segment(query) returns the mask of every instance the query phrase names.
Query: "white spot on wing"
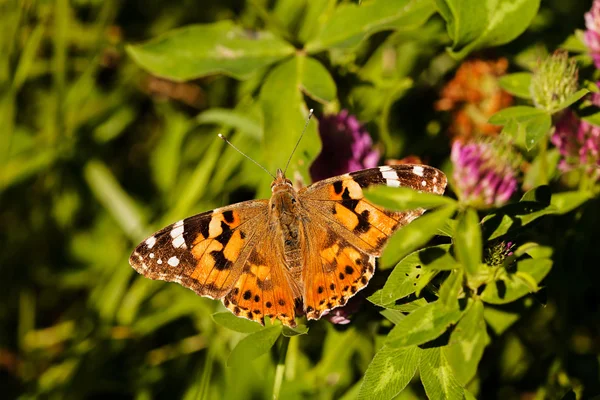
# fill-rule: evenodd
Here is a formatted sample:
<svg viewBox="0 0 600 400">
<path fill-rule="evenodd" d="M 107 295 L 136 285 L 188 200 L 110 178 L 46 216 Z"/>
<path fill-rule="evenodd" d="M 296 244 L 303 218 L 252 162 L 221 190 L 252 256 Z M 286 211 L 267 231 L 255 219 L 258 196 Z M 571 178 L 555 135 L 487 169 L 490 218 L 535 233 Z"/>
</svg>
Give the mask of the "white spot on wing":
<svg viewBox="0 0 600 400">
<path fill-rule="evenodd" d="M 421 166 L 414 166 L 412 172 L 413 170 L 413 173 L 421 177 L 423 177 L 424 171 L 423 167 Z"/>
<path fill-rule="evenodd" d="M 386 182 L 387 186 L 392 187 L 400 187 L 400 183 L 399 180 L 387 179 Z"/>
<path fill-rule="evenodd" d="M 158 259 L 157 262 L 159 265 L 163 263 L 162 260 L 163 259 Z"/>
<path fill-rule="evenodd" d="M 175 238 L 174 238 L 172 242 L 172 244 L 174 248 L 178 248 L 182 247 L 183 249 L 187 249 L 183 236 L 179 236 Z"/>
<path fill-rule="evenodd" d="M 393 171 L 393 169 L 391 167 L 387 166 L 380 166 L 379 168 L 380 172 Z"/>
<path fill-rule="evenodd" d="M 171 237 L 174 238 L 181 236 L 183 233 L 184 229 L 183 225 L 180 225 L 173 228 L 170 233 Z"/>
<path fill-rule="evenodd" d="M 150 249 L 154 246 L 156 242 L 156 239 L 153 235 L 152 237 L 148 238 L 145 242 L 148 249 Z"/>
<path fill-rule="evenodd" d="M 155 257 L 154 253 L 150 253 L 149 256 L 149 258 L 153 259 Z"/>
<path fill-rule="evenodd" d="M 421 183 L 421 184 L 424 188 L 427 184 L 427 183 L 424 179 Z"/>
<path fill-rule="evenodd" d="M 170 258 L 169 259 L 167 262 L 169 265 L 174 267 L 178 266 L 180 261 L 179 260 L 176 256 L 174 256 Z"/>
</svg>

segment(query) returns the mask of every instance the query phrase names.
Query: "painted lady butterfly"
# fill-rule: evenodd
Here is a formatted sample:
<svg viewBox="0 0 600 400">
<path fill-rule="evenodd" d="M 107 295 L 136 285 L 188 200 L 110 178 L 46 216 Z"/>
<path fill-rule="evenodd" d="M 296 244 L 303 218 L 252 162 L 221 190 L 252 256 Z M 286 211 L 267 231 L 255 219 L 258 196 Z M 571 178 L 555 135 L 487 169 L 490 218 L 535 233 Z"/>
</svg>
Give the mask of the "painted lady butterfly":
<svg viewBox="0 0 600 400">
<path fill-rule="evenodd" d="M 317 182 L 297 191 L 280 169 L 271 186 L 271 199 L 247 201 L 199 214 L 179 221 L 159 231 L 138 245 L 130 258 L 130 263 L 136 271 L 149 278 L 177 282 L 203 296 L 218 299 L 236 315 L 262 323 L 265 316 L 279 319 L 285 325 L 295 327 L 296 309 L 302 309 L 309 319 L 318 319 L 332 309 L 345 305 L 349 298 L 367 285 L 375 270 L 375 258 L 381 255 L 384 245 L 393 233 L 422 214 L 424 209 L 397 212 L 385 210 L 372 204 L 363 197 L 363 189 L 369 186 L 381 184 L 443 194 L 447 183 L 446 175 L 435 168 L 423 165 L 393 165 L 362 170 Z"/>
</svg>

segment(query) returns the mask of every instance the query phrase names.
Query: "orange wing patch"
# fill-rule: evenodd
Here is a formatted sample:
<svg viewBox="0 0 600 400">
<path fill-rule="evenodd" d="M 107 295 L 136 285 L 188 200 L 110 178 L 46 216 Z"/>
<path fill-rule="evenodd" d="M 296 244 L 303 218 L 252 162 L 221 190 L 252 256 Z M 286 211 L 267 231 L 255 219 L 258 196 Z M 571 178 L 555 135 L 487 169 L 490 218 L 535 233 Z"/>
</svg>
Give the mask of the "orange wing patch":
<svg viewBox="0 0 600 400">
<path fill-rule="evenodd" d="M 223 299 L 224 305 L 236 315 L 250 319 L 262 324 L 265 316 L 278 319 L 284 324 L 290 326 L 296 326 L 295 319 L 295 300 L 293 296 L 283 259 L 277 250 L 274 240 L 275 236 L 266 234 L 260 237 L 261 242 L 257 244 L 250 254 L 243 268 L 242 273 L 234 284 L 233 290 Z"/>
</svg>

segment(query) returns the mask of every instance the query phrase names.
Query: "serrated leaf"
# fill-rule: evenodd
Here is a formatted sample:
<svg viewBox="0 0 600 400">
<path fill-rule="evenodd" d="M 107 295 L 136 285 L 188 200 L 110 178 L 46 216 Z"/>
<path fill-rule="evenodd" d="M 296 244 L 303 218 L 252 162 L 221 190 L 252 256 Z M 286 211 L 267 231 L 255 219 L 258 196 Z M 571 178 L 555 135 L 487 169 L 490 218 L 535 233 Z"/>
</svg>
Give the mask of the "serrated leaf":
<svg viewBox="0 0 600 400">
<path fill-rule="evenodd" d="M 353 47 L 372 34 L 383 30 L 396 29 L 408 30 L 417 28 L 425 22 L 435 11 L 435 6 L 432 0 L 374 0 L 367 3 L 361 4 L 346 3 L 339 5 L 329 19 L 321 25 L 321 30 L 305 45 L 305 50 L 310 53 L 314 53 L 333 48 L 349 48 Z"/>
<path fill-rule="evenodd" d="M 442 350 L 452 368 L 457 379 L 462 385 L 466 385 L 475 376 L 479 362 L 483 354 L 485 347 L 489 344 L 490 339 L 486 329 L 486 324 L 484 318 L 484 308 L 483 303 L 479 300 L 474 300 L 465 313 L 455 328 L 450 337 L 448 345 L 442 348 Z"/>
<path fill-rule="evenodd" d="M 224 20 L 212 24 L 192 25 L 170 31 L 144 44 L 127 46 L 127 51 L 137 64 L 155 75 L 177 81 L 183 81 L 218 73 L 224 73 L 240 79 L 248 77 L 255 71 L 278 61 L 294 53 L 295 47 L 266 31 L 250 32 L 228 20 Z"/>
<path fill-rule="evenodd" d="M 463 58 L 472 51 L 486 47 L 496 46 L 510 42 L 524 32 L 535 16 L 539 7 L 540 0 L 516 0 L 512 1 L 488 0 L 483 1 L 477 0 L 437 0 L 438 9 L 447 23 L 448 32 L 453 41 L 453 48 L 449 53 L 457 59 Z"/>
<path fill-rule="evenodd" d="M 406 387 L 414 375 L 418 367 L 422 350 L 416 346 L 400 349 L 390 348 L 384 345 L 377 353 L 369 365 L 363 379 L 357 399 L 392 399 Z"/>
<path fill-rule="evenodd" d="M 454 243 L 456 255 L 458 260 L 463 266 L 467 275 L 476 276 L 481 265 L 483 248 L 481 230 L 477 213 L 474 209 L 468 208 L 461 217 L 458 222 L 454 237 Z"/>
<path fill-rule="evenodd" d="M 313 58 L 309 57 L 299 57 L 299 63 L 301 70 L 301 85 L 304 92 L 313 99 L 321 103 L 328 103 L 336 100 L 337 92 L 337 88 L 334 80 L 329 72 L 320 62 Z"/>
<path fill-rule="evenodd" d="M 380 260 L 382 266 L 388 266 L 405 256 L 419 247 L 424 245 L 437 234 L 439 228 L 443 226 L 449 218 L 451 218 L 456 209 L 456 205 L 449 205 L 427 213 L 401 229 L 395 234 L 391 238 Z"/>
<path fill-rule="evenodd" d="M 403 211 L 415 209 L 419 208 L 430 209 L 441 206 L 455 204 L 457 203 L 454 199 L 431 193 L 423 192 L 419 192 L 410 188 L 404 187 L 372 186 L 366 190 L 364 194 L 367 199 L 378 205 L 390 210 Z"/>
<path fill-rule="evenodd" d="M 442 245 L 430 247 L 414 252 L 407 256 L 397 264 L 385 283 L 384 287 L 377 292 L 377 304 L 382 305 L 388 304 L 414 293 L 425 285 L 430 282 L 437 273 L 437 270 L 429 267 L 430 264 L 447 265 L 451 269 L 458 266 L 455 260 L 448 252 L 450 245 Z"/>
<path fill-rule="evenodd" d="M 440 347 L 435 347 L 423 350 L 419 365 L 420 377 L 426 392 L 428 399 L 433 400 L 462 400 L 464 392 L 460 384 L 457 380 L 454 374 L 451 366 L 448 362 L 445 355 Z"/>
<path fill-rule="evenodd" d="M 449 326 L 457 322 L 461 317 L 463 312 L 458 309 L 449 310 L 437 302 L 432 302 L 421 308 L 414 311 L 396 325 L 389 333 L 386 343 L 389 347 L 398 348 L 422 344 L 437 338 L 446 331 Z"/>
<path fill-rule="evenodd" d="M 503 89 L 512 94 L 518 97 L 526 99 L 531 99 L 530 89 L 531 81 L 533 74 L 529 72 L 519 72 L 502 76 L 499 80 L 499 84 Z"/>
<path fill-rule="evenodd" d="M 274 325 L 253 333 L 242 339 L 232 351 L 227 361 L 227 366 L 239 366 L 243 365 L 247 366 L 249 362 L 269 351 L 280 335 L 282 330 L 282 325 Z"/>
<path fill-rule="evenodd" d="M 256 322 L 243 318 L 238 317 L 228 311 L 213 314 L 212 319 L 218 324 L 236 332 L 245 333 L 253 333 L 263 329 L 263 326 L 262 326 Z"/>
<path fill-rule="evenodd" d="M 548 274 L 552 267 L 552 260 L 545 258 L 531 258 L 518 261 L 515 270 L 510 272 L 505 271 L 498 277 L 496 281 L 488 284 L 485 288 L 480 297 L 484 302 L 494 304 L 504 304 L 512 302 L 532 291 L 529 285 L 520 277 L 516 275 L 516 272 L 523 272 L 529 274 L 534 282 L 539 283 Z"/>
</svg>

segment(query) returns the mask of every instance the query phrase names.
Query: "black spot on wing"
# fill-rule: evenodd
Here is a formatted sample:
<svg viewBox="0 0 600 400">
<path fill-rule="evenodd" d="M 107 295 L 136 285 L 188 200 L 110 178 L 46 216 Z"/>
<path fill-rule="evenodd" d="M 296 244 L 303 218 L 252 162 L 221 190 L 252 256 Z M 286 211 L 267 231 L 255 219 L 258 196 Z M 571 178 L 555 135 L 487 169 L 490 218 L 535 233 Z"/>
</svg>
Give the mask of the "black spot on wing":
<svg viewBox="0 0 600 400">
<path fill-rule="evenodd" d="M 230 223 L 234 222 L 234 217 L 232 209 L 227 211 L 223 212 L 223 216 L 225 220 L 226 223 L 227 221 L 227 224 L 232 224 Z"/>
<path fill-rule="evenodd" d="M 334 190 L 337 195 L 341 194 L 343 189 L 343 183 L 341 180 L 333 183 Z"/>
<path fill-rule="evenodd" d="M 346 187 L 342 195 L 342 202 L 341 202 L 343 206 L 353 211 L 356 207 L 358 205 L 359 199 L 352 199 L 347 188 Z"/>
<path fill-rule="evenodd" d="M 215 262 L 215 268 L 220 271 L 228 269 L 233 265 L 232 261 L 228 260 L 225 256 L 223 252 L 224 251 L 211 251 L 210 254 L 213 258 Z"/>
<path fill-rule="evenodd" d="M 350 173 L 350 175 L 354 180 L 356 182 L 363 188 L 370 187 L 368 186 L 379 184 L 384 184 L 385 180 L 379 168 L 373 168 L 365 170 Z"/>
<path fill-rule="evenodd" d="M 370 228 L 370 223 L 368 222 L 369 212 L 368 210 L 364 210 L 361 214 L 357 214 L 359 222 L 353 231 L 356 233 L 363 233 L 367 232 Z"/>
</svg>

